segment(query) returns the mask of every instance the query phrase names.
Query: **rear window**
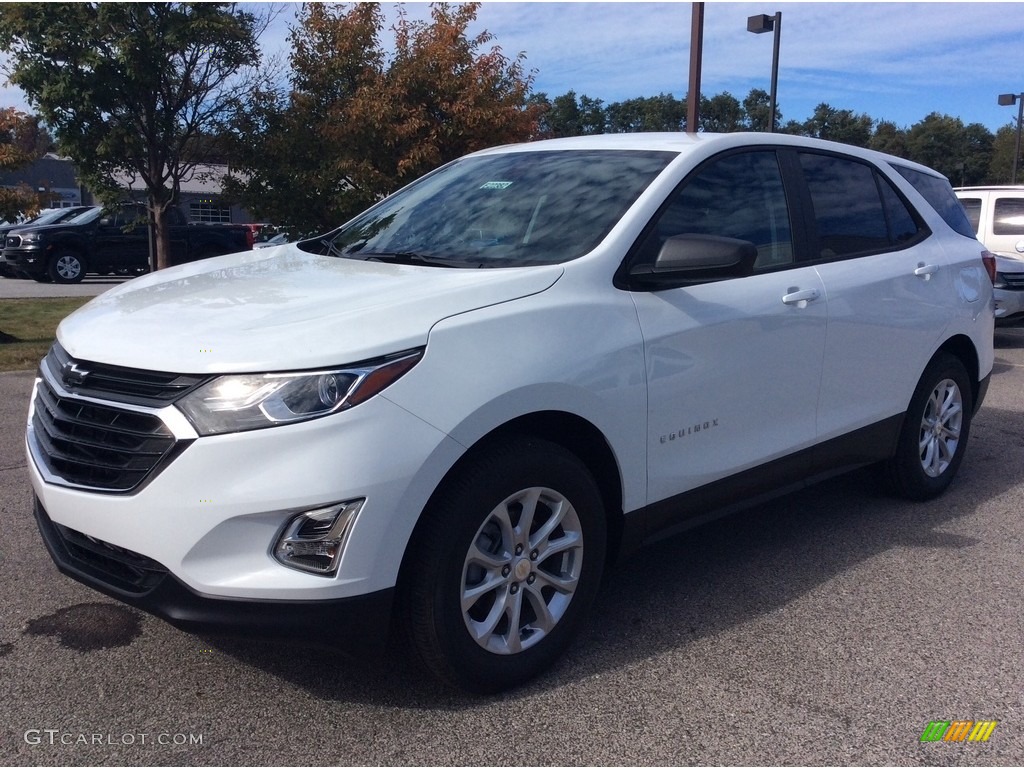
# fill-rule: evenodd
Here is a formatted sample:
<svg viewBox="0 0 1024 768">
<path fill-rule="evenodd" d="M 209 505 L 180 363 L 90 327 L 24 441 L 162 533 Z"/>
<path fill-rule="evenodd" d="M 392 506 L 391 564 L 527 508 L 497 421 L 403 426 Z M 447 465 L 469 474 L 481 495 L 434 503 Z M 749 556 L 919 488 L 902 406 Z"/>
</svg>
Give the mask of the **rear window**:
<svg viewBox="0 0 1024 768">
<path fill-rule="evenodd" d="M 965 198 L 961 197 L 960 200 L 964 208 L 969 221 L 975 233 L 980 231 L 981 210 L 982 202 L 980 198 Z"/>
<path fill-rule="evenodd" d="M 994 209 L 993 234 L 998 235 L 1024 235 L 1024 198 L 996 198 Z"/>
<path fill-rule="evenodd" d="M 871 166 L 847 158 L 813 153 L 800 153 L 800 162 L 812 201 L 818 238 L 818 257 L 828 259 L 878 252 L 903 246 L 917 239 L 921 230 L 901 198 Z"/>
<path fill-rule="evenodd" d="M 954 231 L 966 237 L 976 240 L 976 231 L 971 225 L 963 206 L 946 179 L 900 165 L 891 166 L 912 185 Z"/>
</svg>

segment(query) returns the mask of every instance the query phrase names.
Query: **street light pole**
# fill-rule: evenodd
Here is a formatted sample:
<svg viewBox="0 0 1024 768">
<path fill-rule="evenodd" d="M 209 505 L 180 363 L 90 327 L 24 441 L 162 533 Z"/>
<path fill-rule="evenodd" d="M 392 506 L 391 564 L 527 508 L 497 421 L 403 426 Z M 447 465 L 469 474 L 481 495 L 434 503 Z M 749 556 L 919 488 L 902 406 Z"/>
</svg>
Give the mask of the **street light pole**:
<svg viewBox="0 0 1024 768">
<path fill-rule="evenodd" d="M 774 31 L 772 70 L 770 92 L 770 116 L 768 128 L 768 132 L 774 132 L 776 119 L 778 69 L 781 35 L 781 28 L 782 14 L 780 10 L 772 16 L 762 14 L 748 17 L 747 24 L 747 31 L 752 33 L 759 34 L 770 31 Z"/>
<path fill-rule="evenodd" d="M 1019 94 L 1002 94 L 998 96 L 998 104 L 1002 106 L 1011 106 L 1015 103 L 1019 104 L 1017 122 L 1015 150 L 1013 159 L 1011 184 L 1016 184 L 1018 162 L 1021 152 L 1021 143 L 1022 121 L 1024 121 L 1024 93 Z"/>
</svg>

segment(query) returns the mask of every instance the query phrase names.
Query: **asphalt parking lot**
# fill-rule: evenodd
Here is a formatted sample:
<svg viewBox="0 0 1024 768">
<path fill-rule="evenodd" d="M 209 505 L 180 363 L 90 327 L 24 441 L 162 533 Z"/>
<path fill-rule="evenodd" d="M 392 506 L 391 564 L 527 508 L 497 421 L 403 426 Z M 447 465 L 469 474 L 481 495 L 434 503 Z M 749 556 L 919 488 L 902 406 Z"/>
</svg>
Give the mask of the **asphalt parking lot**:
<svg viewBox="0 0 1024 768">
<path fill-rule="evenodd" d="M 33 280 L 0 278 L 0 298 L 35 298 L 81 296 L 94 296 L 129 279 L 124 277 L 91 275 L 86 277 L 79 284 L 69 284 L 39 283 Z"/>
<path fill-rule="evenodd" d="M 316 650 L 190 636 L 60 576 L 48 558 L 32 521 L 22 437 L 31 374 L 0 375 L 0 764 L 216 765 L 461 764 L 493 765 L 720 764 L 1017 765 L 1024 763 L 1024 515 L 1024 328 L 997 331 L 997 362 L 987 403 L 975 421 L 965 462 L 951 492 L 930 504 L 909 504 L 889 498 L 864 469 L 651 547 L 613 570 L 585 633 L 549 676 L 498 698 L 474 698 L 442 690 L 392 656 L 369 666 Z M 920 742 L 930 721 L 998 720 L 988 742 Z"/>
</svg>

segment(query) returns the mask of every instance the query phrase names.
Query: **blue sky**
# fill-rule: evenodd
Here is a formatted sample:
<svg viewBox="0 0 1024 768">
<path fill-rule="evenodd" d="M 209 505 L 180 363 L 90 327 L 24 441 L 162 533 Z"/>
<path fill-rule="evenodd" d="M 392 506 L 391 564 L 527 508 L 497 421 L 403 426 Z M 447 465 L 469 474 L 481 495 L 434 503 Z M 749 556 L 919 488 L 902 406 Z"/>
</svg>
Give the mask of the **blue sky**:
<svg viewBox="0 0 1024 768">
<path fill-rule="evenodd" d="M 772 34 L 756 35 L 746 32 L 746 18 L 755 14 L 783 13 L 778 100 L 783 119 L 806 120 L 819 102 L 909 126 L 934 111 L 959 117 L 966 123 L 980 122 L 993 131 L 1016 118 L 1016 108 L 997 106 L 998 93 L 1024 93 L 1024 3 L 941 2 L 937 3 L 767 3 L 706 2 L 702 91 L 707 97 L 726 90 L 742 100 L 751 88 L 769 89 L 772 47 Z M 527 68 L 535 71 L 534 89 L 555 96 L 570 90 L 609 102 L 670 92 L 681 99 L 687 91 L 691 6 L 689 2 L 626 3 L 608 2 L 483 2 L 474 31 L 488 30 L 507 55 L 525 52 Z M 284 11 L 262 39 L 266 51 L 287 55 L 287 28 L 297 4 L 276 4 Z M 421 2 L 405 4 L 411 18 L 427 17 L 430 8 Z M 19 94 L 9 89 L 0 93 L 4 105 L 25 106 Z M 395 18 L 394 3 L 383 3 L 389 17 Z"/>
</svg>

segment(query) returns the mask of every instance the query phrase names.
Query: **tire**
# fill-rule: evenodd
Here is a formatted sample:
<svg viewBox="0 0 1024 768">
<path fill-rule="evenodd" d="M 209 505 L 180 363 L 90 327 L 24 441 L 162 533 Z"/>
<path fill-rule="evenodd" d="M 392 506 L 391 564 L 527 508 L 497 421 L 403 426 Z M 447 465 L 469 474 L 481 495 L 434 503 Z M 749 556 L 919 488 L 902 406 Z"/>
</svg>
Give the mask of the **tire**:
<svg viewBox="0 0 1024 768">
<path fill-rule="evenodd" d="M 908 499 L 922 501 L 934 498 L 946 490 L 957 473 L 967 446 L 973 410 L 972 390 L 968 374 L 959 359 L 946 353 L 939 353 L 930 363 L 923 374 L 907 410 L 895 454 L 887 463 L 889 480 L 896 493 Z"/>
<path fill-rule="evenodd" d="M 444 683 L 476 693 L 495 693 L 523 683 L 547 668 L 563 653 L 578 632 L 599 589 L 606 557 L 606 520 L 601 495 L 589 471 L 577 457 L 554 443 L 523 437 L 513 437 L 489 447 L 465 465 L 440 490 L 416 530 L 400 584 L 399 602 L 404 634 L 423 665 Z"/>
<path fill-rule="evenodd" d="M 86 266 L 84 261 L 75 251 L 63 251 L 57 253 L 51 258 L 48 268 L 48 274 L 55 283 L 64 284 L 79 283 L 86 274 Z"/>
</svg>

